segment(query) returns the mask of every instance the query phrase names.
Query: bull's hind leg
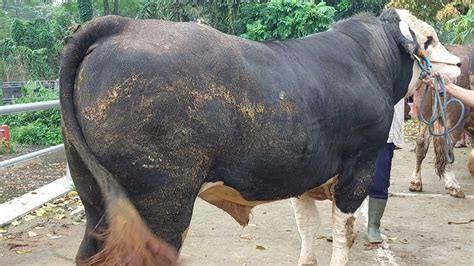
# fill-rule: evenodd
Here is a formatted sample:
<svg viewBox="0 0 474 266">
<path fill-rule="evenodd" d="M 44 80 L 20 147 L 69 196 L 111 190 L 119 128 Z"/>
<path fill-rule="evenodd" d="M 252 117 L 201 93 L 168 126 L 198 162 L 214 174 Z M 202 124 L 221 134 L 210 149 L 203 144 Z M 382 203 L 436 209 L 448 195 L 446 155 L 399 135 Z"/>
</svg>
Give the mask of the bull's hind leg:
<svg viewBox="0 0 474 266">
<path fill-rule="evenodd" d="M 298 230 L 302 241 L 301 244 L 301 250 L 298 265 L 316 265 L 317 263 L 313 250 L 313 244 L 315 235 L 320 225 L 320 219 L 318 210 L 316 204 L 315 200 L 303 194 L 300 198 L 291 198 L 291 202 L 293 207 L 295 218 Z"/>
<path fill-rule="evenodd" d="M 424 124 L 422 124 L 416 142 L 415 152 L 416 156 L 416 160 L 415 167 L 412 174 L 410 183 L 409 188 L 410 191 L 419 192 L 423 190 L 421 171 L 421 167 L 422 163 L 426 156 L 431 140 L 431 135 L 428 130 L 428 127 Z"/>
<path fill-rule="evenodd" d="M 448 191 L 451 196 L 458 198 L 465 198 L 465 195 L 455 177 L 452 164 L 447 164 L 445 168 L 445 170 L 442 176 L 444 177 L 445 185 L 445 187 Z"/>
<path fill-rule="evenodd" d="M 97 236 L 100 233 L 105 231 L 105 226 L 104 207 L 100 190 L 94 178 L 78 155 L 74 148 L 73 148 L 65 142 L 66 153 L 71 175 L 84 207 L 87 221 L 86 224 L 85 233 L 76 256 L 76 264 L 84 264 L 89 258 L 100 250 L 102 246 L 102 241 L 98 240 Z"/>
<path fill-rule="evenodd" d="M 348 261 L 348 253 L 355 239 L 353 232 L 353 227 L 355 220 L 354 213 L 361 205 L 364 200 L 367 196 L 370 188 L 375 171 L 376 160 L 377 152 L 364 151 L 347 160 L 336 184 L 332 210 L 332 220 L 333 250 L 330 265 L 347 265 Z"/>
<path fill-rule="evenodd" d="M 166 186 L 158 190 L 143 192 L 130 198 L 140 215 L 154 234 L 174 247 L 179 251 L 186 236 L 187 230 L 190 224 L 192 214 L 195 201 L 201 185 L 199 182 L 195 182 L 196 179 L 190 178 L 165 178 L 170 182 L 166 182 Z"/>
<path fill-rule="evenodd" d="M 453 165 L 446 160 L 446 153 L 445 149 L 452 154 L 454 148 L 454 144 L 460 137 L 462 133 L 463 129 L 457 128 L 459 129 L 453 131 L 450 135 L 451 141 L 449 146 L 447 148 L 444 138 L 440 137 L 435 137 L 433 142 L 435 153 L 435 170 L 437 175 L 444 179 L 445 183 L 445 187 L 448 191 L 451 196 L 464 199 L 465 195 L 456 179 L 453 169 Z M 445 130 L 439 123 L 435 124 L 435 125 L 438 132 Z M 453 125 L 447 125 L 450 127 Z"/>
</svg>

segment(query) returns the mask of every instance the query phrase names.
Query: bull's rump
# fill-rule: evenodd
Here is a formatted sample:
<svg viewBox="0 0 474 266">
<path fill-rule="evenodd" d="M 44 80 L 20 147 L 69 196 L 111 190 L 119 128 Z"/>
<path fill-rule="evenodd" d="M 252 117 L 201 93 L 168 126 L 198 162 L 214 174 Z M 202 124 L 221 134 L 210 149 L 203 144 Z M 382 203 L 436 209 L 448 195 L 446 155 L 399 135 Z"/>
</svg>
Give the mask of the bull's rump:
<svg viewBox="0 0 474 266">
<path fill-rule="evenodd" d="M 364 86 L 362 81 L 350 74 L 327 76 L 324 71 L 334 70 L 337 63 L 342 69 L 348 62 L 323 61 L 328 70 L 321 68 L 312 75 L 302 76 L 302 72 L 312 73 L 306 67 L 314 67 L 314 61 L 305 66 L 300 59 L 290 58 L 280 48 L 244 40 L 220 33 L 208 27 L 189 23 L 179 24 L 158 21 L 146 22 L 134 21 L 120 34 L 99 40 L 83 62 L 78 73 L 75 102 L 81 125 L 88 144 L 104 166 L 111 170 L 123 184 L 132 179 L 137 191 L 159 188 L 165 180 L 161 176 L 192 178 L 197 182 L 221 180 L 253 199 L 266 199 L 267 195 L 259 189 L 264 188 L 272 198 L 288 197 L 291 193 L 299 193 L 323 183 L 337 172 L 347 147 L 354 149 L 374 139 L 358 132 L 366 130 L 377 130 L 387 121 L 377 121 L 376 114 L 388 108 L 385 102 L 352 91 Z M 351 91 L 346 88 L 348 83 L 354 83 Z M 323 88 L 334 81 L 331 88 Z"/>
</svg>

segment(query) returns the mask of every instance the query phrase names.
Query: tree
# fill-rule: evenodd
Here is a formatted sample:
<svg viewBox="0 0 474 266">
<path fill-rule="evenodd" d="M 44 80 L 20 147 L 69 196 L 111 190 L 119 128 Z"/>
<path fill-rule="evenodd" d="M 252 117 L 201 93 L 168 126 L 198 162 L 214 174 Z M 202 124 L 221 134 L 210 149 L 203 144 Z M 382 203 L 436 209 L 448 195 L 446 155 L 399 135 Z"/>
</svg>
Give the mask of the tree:
<svg viewBox="0 0 474 266">
<path fill-rule="evenodd" d="M 91 20 L 93 17 L 93 8 L 91 0 L 77 0 L 78 9 L 81 22 L 85 22 Z"/>
<path fill-rule="evenodd" d="M 104 11 L 104 15 L 109 15 L 110 13 L 109 4 L 108 0 L 103 0 Z"/>
<path fill-rule="evenodd" d="M 114 4 L 113 13 L 115 15 L 119 15 L 119 0 L 114 0 Z"/>
</svg>

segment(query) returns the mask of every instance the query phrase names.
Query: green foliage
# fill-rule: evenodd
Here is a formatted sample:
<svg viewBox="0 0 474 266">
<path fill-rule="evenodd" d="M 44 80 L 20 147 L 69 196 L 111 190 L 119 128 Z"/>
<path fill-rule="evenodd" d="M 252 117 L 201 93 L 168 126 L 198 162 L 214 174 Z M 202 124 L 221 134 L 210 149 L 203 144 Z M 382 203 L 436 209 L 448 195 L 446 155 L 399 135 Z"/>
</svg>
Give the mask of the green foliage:
<svg viewBox="0 0 474 266">
<path fill-rule="evenodd" d="M 1 40 L 5 38 L 9 35 L 10 29 L 11 20 L 5 13 L 5 12 L 0 11 L 0 40 Z"/>
<path fill-rule="evenodd" d="M 91 0 L 77 0 L 79 15 L 81 22 L 85 22 L 91 20 L 93 17 L 93 8 Z"/>
<path fill-rule="evenodd" d="M 436 24 L 438 18 L 437 16 L 439 11 L 443 9 L 446 5 L 451 4 L 455 6 L 462 13 L 464 13 L 466 8 L 469 6 L 469 1 L 451 0 L 391 0 L 387 7 L 396 8 L 406 9 L 408 10 L 419 19 L 420 19 L 431 24 Z"/>
<path fill-rule="evenodd" d="M 273 39 L 284 39 L 302 37 L 317 32 L 326 30 L 334 20 L 334 16 L 336 11 L 333 7 L 327 6 L 324 1 L 317 4 L 310 2 L 305 2 L 278 0 L 273 0 L 266 4 L 246 4 L 242 6 L 236 23 L 236 32 L 245 38 L 259 41 Z"/>
<path fill-rule="evenodd" d="M 42 17 L 30 21 L 18 18 L 11 20 L 10 31 L 9 37 L 0 41 L 0 79 L 6 80 L 51 79 L 56 78 L 59 64 L 59 55 L 63 45 L 62 40 L 69 34 L 68 27 L 71 23 L 73 19 L 71 15 L 61 7 L 56 7 L 50 6 L 48 10 L 41 13 Z"/>
<path fill-rule="evenodd" d="M 362 12 L 369 12 L 374 14 L 378 16 L 385 6 L 390 0 L 351 0 L 353 1 L 345 0 L 334 0 L 332 1 L 328 1 L 328 5 L 336 7 L 338 11 L 336 15 L 336 19 L 345 18 L 356 14 Z"/>
<path fill-rule="evenodd" d="M 28 47 L 17 45 L 12 39 L 8 38 L 0 41 L 0 55 L 2 59 L 0 66 L 2 77 L 7 80 L 18 79 L 24 79 L 29 78 L 33 79 L 50 78 L 54 76 L 54 72 L 48 63 L 50 61 L 48 57 L 47 49 L 43 48 L 34 50 Z"/>
<path fill-rule="evenodd" d="M 459 16 L 448 21 L 445 25 L 446 30 L 452 33 L 452 37 L 450 40 L 451 43 L 459 44 L 463 44 L 474 45 L 474 7 L 471 7 L 468 12 L 464 15 Z"/>
<path fill-rule="evenodd" d="M 140 10 L 137 14 L 137 18 L 144 19 L 160 19 L 174 21 L 195 21 L 199 20 L 223 32 L 234 34 L 234 26 L 239 6 L 239 4 L 235 1 L 205 1 L 201 2 L 197 1 L 163 1 L 149 0 L 142 3 Z"/>
<path fill-rule="evenodd" d="M 11 134 L 11 140 L 16 143 L 25 144 L 50 145 L 58 144 L 62 143 L 62 138 L 60 124 L 60 114 L 59 109 L 55 108 L 56 109 L 51 109 L 14 114 L 5 116 L 0 116 L 0 124 L 7 124 L 10 126 Z M 50 89 L 39 86 L 29 82 L 22 90 L 22 97 L 15 100 L 16 103 L 24 103 L 58 99 L 58 93 Z"/>
</svg>

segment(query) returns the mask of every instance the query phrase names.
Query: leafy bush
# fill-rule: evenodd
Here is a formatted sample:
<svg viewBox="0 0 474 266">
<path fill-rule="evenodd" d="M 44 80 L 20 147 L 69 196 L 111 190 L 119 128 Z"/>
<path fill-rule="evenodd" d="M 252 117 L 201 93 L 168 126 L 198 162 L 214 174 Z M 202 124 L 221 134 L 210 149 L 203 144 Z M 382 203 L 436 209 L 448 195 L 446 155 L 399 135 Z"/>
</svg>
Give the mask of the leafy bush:
<svg viewBox="0 0 474 266">
<path fill-rule="evenodd" d="M 281 0 L 272 0 L 266 4 L 244 4 L 241 8 L 240 12 L 236 21 L 236 33 L 240 33 L 241 37 L 259 41 L 273 39 L 284 39 L 302 37 L 317 32 L 326 30 L 334 20 L 336 9 L 326 5 L 323 1 L 316 4 L 312 2 L 305 2 Z"/>
<path fill-rule="evenodd" d="M 7 124 L 10 126 L 12 142 L 17 143 L 24 144 L 53 145 L 62 143 L 62 137 L 60 125 L 60 112 L 58 108 L 51 109 L 20 113 L 0 117 L 0 124 Z M 24 87 L 22 89 L 22 94 L 23 96 L 15 100 L 16 103 L 26 103 L 50 100 L 58 98 L 58 92 L 50 89 L 35 85 L 34 83 L 29 83 Z"/>
<path fill-rule="evenodd" d="M 8 37 L 0 41 L 0 80 L 24 80 L 47 79 L 56 79 L 59 66 L 59 55 L 63 45 L 62 40 L 69 34 L 68 27 L 74 18 L 63 8 L 49 6 L 48 10 L 37 11 L 43 16 L 30 20 L 26 20 L 19 18 L 13 19 L 9 26 L 10 32 Z"/>
<path fill-rule="evenodd" d="M 459 16 L 452 19 L 446 22 L 445 27 L 446 31 L 453 33 L 450 40 L 451 43 L 462 44 L 474 45 L 474 7 L 471 7 L 468 12 L 464 15 Z"/>
</svg>

